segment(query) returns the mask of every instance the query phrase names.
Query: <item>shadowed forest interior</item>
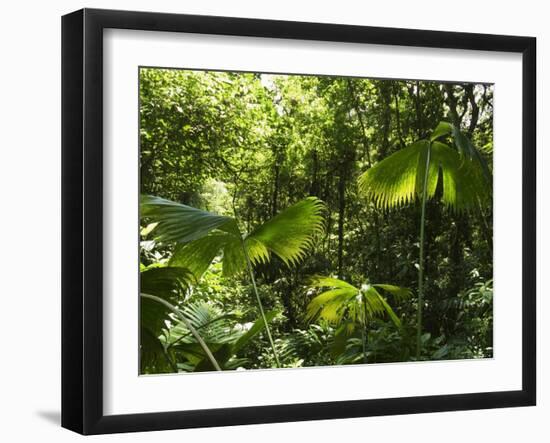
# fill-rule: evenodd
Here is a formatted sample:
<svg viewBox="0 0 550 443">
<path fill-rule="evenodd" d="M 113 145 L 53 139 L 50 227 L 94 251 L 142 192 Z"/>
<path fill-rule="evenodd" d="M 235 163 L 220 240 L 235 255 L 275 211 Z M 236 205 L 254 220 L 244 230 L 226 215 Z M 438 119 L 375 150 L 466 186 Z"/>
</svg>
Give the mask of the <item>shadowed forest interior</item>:
<svg viewBox="0 0 550 443">
<path fill-rule="evenodd" d="M 493 85 L 483 84 L 300 75 L 289 75 L 141 68 L 139 72 L 140 96 L 140 370 L 142 374 L 360 364 L 430 360 L 489 358 L 493 355 L 493 234 L 492 217 Z"/>
</svg>

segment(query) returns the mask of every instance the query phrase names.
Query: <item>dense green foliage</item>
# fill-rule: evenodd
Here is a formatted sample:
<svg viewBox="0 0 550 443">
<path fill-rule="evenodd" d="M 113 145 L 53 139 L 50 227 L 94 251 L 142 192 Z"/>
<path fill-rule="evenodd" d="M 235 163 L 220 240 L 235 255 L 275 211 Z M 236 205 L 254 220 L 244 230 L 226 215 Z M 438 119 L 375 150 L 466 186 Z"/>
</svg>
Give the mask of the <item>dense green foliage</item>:
<svg viewBox="0 0 550 443">
<path fill-rule="evenodd" d="M 141 241 L 141 373 L 282 367 L 486 357 L 492 356 L 492 86 L 483 85 L 325 77 L 211 72 L 141 68 L 140 73 Z"/>
</svg>

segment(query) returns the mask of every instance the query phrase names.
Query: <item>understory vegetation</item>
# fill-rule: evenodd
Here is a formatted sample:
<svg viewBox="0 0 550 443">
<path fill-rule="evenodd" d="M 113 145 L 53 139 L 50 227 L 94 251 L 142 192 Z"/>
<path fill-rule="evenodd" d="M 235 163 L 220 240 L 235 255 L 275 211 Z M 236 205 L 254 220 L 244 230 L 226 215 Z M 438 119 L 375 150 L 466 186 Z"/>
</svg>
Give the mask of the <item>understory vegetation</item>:
<svg viewBox="0 0 550 443">
<path fill-rule="evenodd" d="M 140 365 L 142 374 L 360 364 L 493 357 L 493 245 L 492 210 L 493 90 L 491 85 L 331 77 L 140 68 Z"/>
</svg>

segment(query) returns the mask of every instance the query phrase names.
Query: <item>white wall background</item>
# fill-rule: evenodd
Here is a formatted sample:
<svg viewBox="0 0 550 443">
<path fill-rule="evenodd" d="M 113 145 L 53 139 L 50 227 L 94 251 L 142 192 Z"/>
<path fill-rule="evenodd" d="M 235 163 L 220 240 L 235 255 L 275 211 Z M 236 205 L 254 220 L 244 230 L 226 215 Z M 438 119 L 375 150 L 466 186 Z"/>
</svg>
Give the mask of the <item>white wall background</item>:
<svg viewBox="0 0 550 443">
<path fill-rule="evenodd" d="M 550 31 L 545 3 L 535 0 L 488 2 L 465 0 L 458 2 L 389 0 L 380 2 L 278 0 L 274 2 L 206 0 L 183 2 L 131 0 L 34 2 L 22 0 L 3 3 L 0 32 L 0 190 L 2 194 L 0 216 L 0 439 L 7 442 L 47 441 L 64 442 L 84 439 L 59 427 L 60 401 L 60 15 L 82 7 L 142 10 L 385 26 L 537 36 L 538 40 L 539 256 L 539 366 L 538 407 L 310 422 L 120 435 L 95 437 L 94 441 L 162 442 L 171 440 L 241 442 L 317 441 L 330 442 L 344 439 L 422 442 L 547 441 L 550 436 L 550 385 L 546 377 L 550 369 L 550 327 L 543 314 L 550 305 L 545 295 L 550 289 L 550 280 L 547 269 L 550 264 L 550 235 L 541 228 L 550 218 L 549 181 L 543 177 L 543 170 L 550 172 L 550 157 L 542 153 L 544 122 L 550 120 L 550 111 L 543 112 L 550 104 L 550 90 L 543 87 L 543 77 L 549 73 Z"/>
</svg>

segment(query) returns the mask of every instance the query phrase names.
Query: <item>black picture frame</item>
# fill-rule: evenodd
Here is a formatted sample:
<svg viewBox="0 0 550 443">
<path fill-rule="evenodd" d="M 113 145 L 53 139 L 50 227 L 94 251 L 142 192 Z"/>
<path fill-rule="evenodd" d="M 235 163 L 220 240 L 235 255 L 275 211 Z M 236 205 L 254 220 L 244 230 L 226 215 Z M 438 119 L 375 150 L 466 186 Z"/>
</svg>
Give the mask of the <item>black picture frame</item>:
<svg viewBox="0 0 550 443">
<path fill-rule="evenodd" d="M 62 20 L 62 426 L 83 434 L 94 434 L 309 420 L 523 406 L 536 405 L 536 97 L 536 38 L 387 28 L 158 13 L 83 9 L 64 16 Z M 103 415 L 102 273 L 103 255 L 102 179 L 103 167 L 102 129 L 103 79 L 103 30 L 108 28 L 310 40 L 508 52 L 522 54 L 522 144 L 523 222 L 522 241 L 522 390 L 511 391 L 311 403 L 121 415 Z"/>
</svg>

